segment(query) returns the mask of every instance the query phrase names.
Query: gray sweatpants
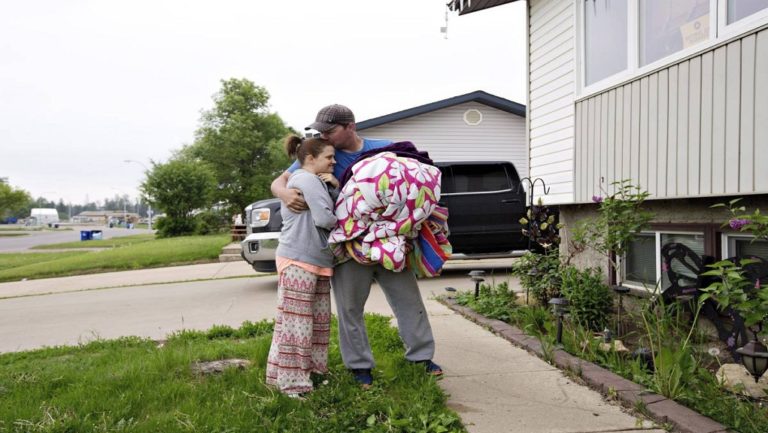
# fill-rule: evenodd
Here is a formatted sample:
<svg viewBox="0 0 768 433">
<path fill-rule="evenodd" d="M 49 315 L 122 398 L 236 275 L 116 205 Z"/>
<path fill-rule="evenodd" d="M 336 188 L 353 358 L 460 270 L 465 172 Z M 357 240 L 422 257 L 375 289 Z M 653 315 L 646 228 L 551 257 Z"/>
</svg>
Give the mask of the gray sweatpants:
<svg viewBox="0 0 768 433">
<path fill-rule="evenodd" d="M 342 358 L 346 367 L 352 369 L 370 369 L 375 366 L 365 326 L 363 314 L 373 281 L 378 282 L 397 319 L 400 336 L 406 347 L 405 359 L 412 361 L 431 360 L 434 354 L 434 340 L 427 313 L 418 288 L 416 277 L 411 271 L 395 272 L 387 270 L 380 265 L 361 265 L 352 259 L 335 267 L 331 282 L 337 309 L 340 347 Z"/>
</svg>

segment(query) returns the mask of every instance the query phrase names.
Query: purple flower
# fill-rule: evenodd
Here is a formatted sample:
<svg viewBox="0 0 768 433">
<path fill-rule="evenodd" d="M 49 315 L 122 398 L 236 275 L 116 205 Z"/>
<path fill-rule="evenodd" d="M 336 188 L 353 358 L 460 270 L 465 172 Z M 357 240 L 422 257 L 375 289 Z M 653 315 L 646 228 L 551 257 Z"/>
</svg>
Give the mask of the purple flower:
<svg viewBox="0 0 768 433">
<path fill-rule="evenodd" d="M 735 338 L 732 336 L 730 336 L 727 340 L 727 346 L 730 347 L 734 347 L 735 345 Z"/>
<path fill-rule="evenodd" d="M 750 221 L 746 219 L 733 219 L 729 221 L 729 223 L 730 227 L 735 230 L 741 230 L 743 226 L 747 225 Z"/>
<path fill-rule="evenodd" d="M 598 204 L 603 202 L 603 197 L 601 196 L 594 196 L 593 194 L 592 199 L 593 202 Z"/>
</svg>

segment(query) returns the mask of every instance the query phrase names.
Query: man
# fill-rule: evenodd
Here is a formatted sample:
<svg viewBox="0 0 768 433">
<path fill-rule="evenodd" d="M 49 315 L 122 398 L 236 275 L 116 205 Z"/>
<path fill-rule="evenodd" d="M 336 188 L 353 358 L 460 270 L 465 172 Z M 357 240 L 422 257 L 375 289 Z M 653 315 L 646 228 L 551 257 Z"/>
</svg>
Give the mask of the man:
<svg viewBox="0 0 768 433">
<path fill-rule="evenodd" d="M 442 375 L 442 369 L 431 360 L 434 354 L 434 340 L 424 304 L 419 291 L 415 276 L 411 271 L 393 272 L 380 265 L 363 265 L 353 260 L 349 260 L 336 266 L 331 280 L 337 308 L 340 346 L 343 362 L 360 384 L 367 389 L 373 382 L 371 371 L 375 365 L 363 318 L 364 307 L 370 292 L 371 285 L 374 280 L 381 286 L 397 319 L 400 335 L 406 346 L 406 360 L 422 364 L 428 373 L 437 376 Z M 331 142 L 336 149 L 334 174 L 337 179 L 365 151 L 385 147 L 393 142 L 389 140 L 377 140 L 362 138 L 357 134 L 354 115 L 350 109 L 342 105 L 334 104 L 322 108 L 317 114 L 315 122 L 304 129 L 320 131 L 321 137 Z M 299 166 L 295 162 L 289 169 L 272 182 L 271 189 L 274 195 L 282 200 L 292 211 L 300 211 L 307 207 L 299 191 L 286 188 L 288 176 Z"/>
</svg>

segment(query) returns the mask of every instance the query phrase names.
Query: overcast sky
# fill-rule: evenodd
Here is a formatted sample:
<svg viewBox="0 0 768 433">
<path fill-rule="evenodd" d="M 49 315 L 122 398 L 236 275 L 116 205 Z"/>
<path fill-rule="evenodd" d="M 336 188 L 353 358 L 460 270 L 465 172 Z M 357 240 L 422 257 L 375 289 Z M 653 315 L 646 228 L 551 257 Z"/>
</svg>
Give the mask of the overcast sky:
<svg viewBox="0 0 768 433">
<path fill-rule="evenodd" d="M 145 169 L 126 160 L 166 162 L 173 150 L 191 142 L 202 110 L 212 107 L 211 97 L 219 88 L 221 79 L 246 78 L 269 90 L 271 110 L 278 113 L 288 125 L 302 131 L 322 106 L 335 102 L 350 106 L 360 121 L 477 90 L 481 90 L 525 104 L 525 2 L 517 2 L 461 17 L 450 11 L 447 40 L 439 30 L 445 23 L 445 0 L 315 0 L 121 1 L 39 0 L 6 2 L 0 7 L 0 177 L 7 177 L 10 184 L 51 200 L 80 203 L 126 194 L 135 197 Z"/>
</svg>

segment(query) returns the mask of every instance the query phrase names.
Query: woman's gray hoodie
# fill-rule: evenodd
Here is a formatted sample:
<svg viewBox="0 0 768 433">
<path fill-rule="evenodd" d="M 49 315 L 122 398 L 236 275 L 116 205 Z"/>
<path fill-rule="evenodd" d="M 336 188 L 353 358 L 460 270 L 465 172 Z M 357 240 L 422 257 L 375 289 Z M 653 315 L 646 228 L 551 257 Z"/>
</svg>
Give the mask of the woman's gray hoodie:
<svg viewBox="0 0 768 433">
<path fill-rule="evenodd" d="M 334 212 L 334 203 L 326 184 L 316 175 L 300 168 L 291 174 L 286 187 L 299 189 L 310 209 L 297 213 L 293 212 L 282 202 L 281 213 L 283 223 L 276 255 L 322 267 L 333 267 L 333 255 L 328 245 L 327 239 L 329 232 L 337 222 Z"/>
</svg>

